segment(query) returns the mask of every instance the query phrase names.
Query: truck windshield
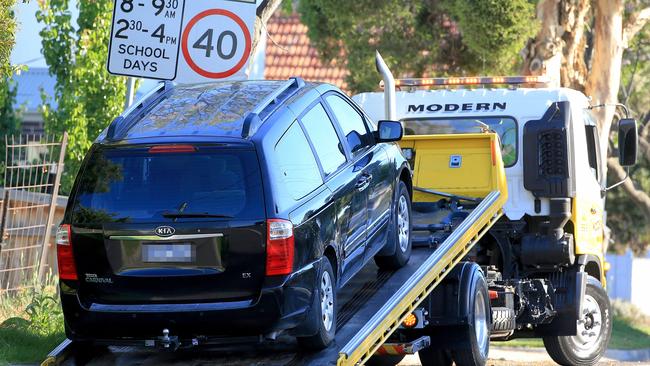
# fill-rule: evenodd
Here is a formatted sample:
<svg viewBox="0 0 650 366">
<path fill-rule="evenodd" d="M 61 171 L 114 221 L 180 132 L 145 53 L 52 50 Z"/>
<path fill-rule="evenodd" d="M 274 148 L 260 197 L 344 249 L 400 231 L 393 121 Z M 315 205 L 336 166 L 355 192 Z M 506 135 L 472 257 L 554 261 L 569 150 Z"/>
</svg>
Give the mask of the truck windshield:
<svg viewBox="0 0 650 366">
<path fill-rule="evenodd" d="M 470 117 L 468 118 L 427 118 L 403 119 L 405 135 L 455 134 L 460 133 L 473 133 L 480 132 L 483 126 L 488 124 L 489 128 L 498 134 L 501 142 L 501 150 L 503 162 L 506 168 L 515 164 L 517 160 L 517 123 L 513 118 L 507 117 Z"/>
<path fill-rule="evenodd" d="M 264 216 L 263 197 L 259 167 L 255 152 L 251 150 L 208 147 L 200 147 L 195 152 L 175 153 L 151 153 L 148 148 L 131 148 L 101 149 L 94 152 L 78 178 L 76 198 L 72 212 L 72 220 L 75 225 L 83 225 L 91 227 L 95 224 L 110 222 L 147 222 L 180 219 L 222 218 L 257 219 Z"/>
</svg>

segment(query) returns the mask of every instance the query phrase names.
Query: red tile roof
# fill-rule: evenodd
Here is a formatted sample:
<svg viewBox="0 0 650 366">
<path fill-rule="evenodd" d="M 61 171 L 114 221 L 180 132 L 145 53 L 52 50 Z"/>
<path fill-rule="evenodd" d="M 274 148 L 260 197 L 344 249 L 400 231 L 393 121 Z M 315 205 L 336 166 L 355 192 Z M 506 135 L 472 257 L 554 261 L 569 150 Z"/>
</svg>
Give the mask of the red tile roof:
<svg viewBox="0 0 650 366">
<path fill-rule="evenodd" d="M 311 46 L 307 33 L 308 29 L 300 20 L 298 14 L 286 15 L 278 11 L 272 16 L 267 25 L 268 37 L 266 48 L 265 68 L 264 75 L 265 79 L 286 79 L 292 76 L 298 76 L 310 81 L 320 81 L 333 84 L 344 90 L 347 90 L 346 76 L 349 74 L 347 68 L 333 62 L 328 64 L 321 60 L 317 50 Z"/>
</svg>

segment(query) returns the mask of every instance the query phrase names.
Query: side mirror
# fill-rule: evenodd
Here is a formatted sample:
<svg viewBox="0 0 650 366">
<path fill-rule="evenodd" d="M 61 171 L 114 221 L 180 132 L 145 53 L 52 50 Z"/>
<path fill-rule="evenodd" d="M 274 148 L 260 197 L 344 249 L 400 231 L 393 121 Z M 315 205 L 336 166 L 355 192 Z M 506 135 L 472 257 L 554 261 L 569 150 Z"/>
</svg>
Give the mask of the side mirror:
<svg viewBox="0 0 650 366">
<path fill-rule="evenodd" d="M 392 142 L 401 140 L 403 133 L 403 128 L 401 122 L 397 121 L 386 120 L 382 120 L 378 122 L 378 129 L 376 138 L 378 142 Z"/>
<path fill-rule="evenodd" d="M 619 162 L 621 166 L 631 166 L 637 163 L 637 146 L 638 142 L 637 127 L 636 120 L 626 118 L 619 120 L 618 126 L 618 138 Z"/>
</svg>

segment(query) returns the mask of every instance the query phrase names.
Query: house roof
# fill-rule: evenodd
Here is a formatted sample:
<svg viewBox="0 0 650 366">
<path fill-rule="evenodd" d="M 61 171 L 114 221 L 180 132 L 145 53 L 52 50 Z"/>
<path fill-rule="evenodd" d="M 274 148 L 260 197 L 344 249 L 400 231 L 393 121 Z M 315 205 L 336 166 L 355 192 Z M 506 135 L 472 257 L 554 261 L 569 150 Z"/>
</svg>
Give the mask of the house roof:
<svg viewBox="0 0 650 366">
<path fill-rule="evenodd" d="M 347 69 L 333 62 L 328 64 L 319 58 L 318 51 L 311 45 L 308 35 L 308 27 L 301 22 L 298 14 L 286 15 L 279 11 L 270 18 L 267 25 L 268 37 L 266 49 L 266 55 L 264 79 L 286 79 L 293 76 L 298 76 L 309 81 L 318 81 L 333 84 L 342 89 L 347 90 L 345 79 L 349 73 Z"/>
<path fill-rule="evenodd" d="M 55 77 L 50 75 L 47 67 L 29 67 L 29 69 L 13 75 L 17 86 L 17 93 L 16 97 L 15 108 L 24 107 L 26 112 L 37 112 L 42 102 L 41 97 L 41 88 L 45 94 L 51 98 L 50 101 L 56 109 L 56 103 L 53 98 L 56 81 Z"/>
</svg>

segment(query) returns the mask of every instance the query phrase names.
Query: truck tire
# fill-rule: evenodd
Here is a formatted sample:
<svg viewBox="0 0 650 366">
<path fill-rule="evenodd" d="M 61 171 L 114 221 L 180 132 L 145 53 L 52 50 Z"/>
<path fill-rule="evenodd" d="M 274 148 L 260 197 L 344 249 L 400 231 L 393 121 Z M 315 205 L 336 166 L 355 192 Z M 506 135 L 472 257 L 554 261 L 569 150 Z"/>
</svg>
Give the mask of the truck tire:
<svg viewBox="0 0 650 366">
<path fill-rule="evenodd" d="M 575 365 L 579 366 L 596 364 L 606 351 L 611 335 L 612 324 L 610 302 L 606 292 L 596 278 L 588 276 L 587 283 L 581 314 L 583 318 L 578 320 L 578 334 L 574 336 L 551 336 L 543 338 L 544 344 L 548 353 L 555 362 L 561 365 Z"/>
<path fill-rule="evenodd" d="M 296 337 L 299 345 L 310 350 L 321 350 L 327 347 L 331 343 L 334 338 L 336 329 L 336 281 L 330 261 L 325 258 L 322 262 L 321 270 L 318 279 L 319 279 L 314 296 L 314 301 L 317 302 L 313 307 L 316 311 L 316 315 L 320 320 L 318 323 L 318 329 L 315 335 L 304 337 Z"/>
<path fill-rule="evenodd" d="M 491 323 L 491 317 L 488 288 L 485 278 L 482 271 L 475 271 L 476 274 L 470 277 L 469 292 L 469 304 L 474 304 L 470 307 L 468 316 L 469 324 L 459 328 L 460 336 L 462 340 L 461 346 L 453 350 L 452 355 L 457 366 L 482 366 L 486 364 L 488 358 Z"/>
<path fill-rule="evenodd" d="M 394 366 L 400 363 L 405 357 L 405 355 L 373 355 L 366 363 L 367 366 Z"/>
<path fill-rule="evenodd" d="M 422 366 L 453 366 L 453 360 L 450 351 L 436 348 L 432 346 L 426 348 L 419 351 L 418 354 Z"/>
<path fill-rule="evenodd" d="M 492 330 L 496 332 L 510 331 L 515 329 L 516 325 L 516 318 L 514 310 L 506 307 L 492 307 Z"/>
<path fill-rule="evenodd" d="M 376 264 L 380 269 L 393 270 L 403 267 L 409 260 L 411 254 L 412 246 L 411 231 L 412 233 L 411 206 L 411 202 L 407 186 L 403 181 L 400 181 L 397 189 L 397 193 L 393 208 L 393 213 L 388 234 L 387 245 L 394 246 L 393 254 L 385 256 L 377 255 L 374 258 Z"/>
</svg>

